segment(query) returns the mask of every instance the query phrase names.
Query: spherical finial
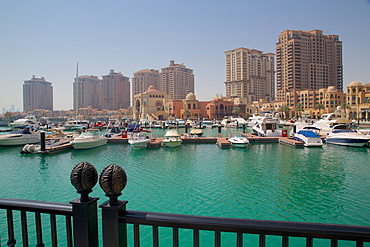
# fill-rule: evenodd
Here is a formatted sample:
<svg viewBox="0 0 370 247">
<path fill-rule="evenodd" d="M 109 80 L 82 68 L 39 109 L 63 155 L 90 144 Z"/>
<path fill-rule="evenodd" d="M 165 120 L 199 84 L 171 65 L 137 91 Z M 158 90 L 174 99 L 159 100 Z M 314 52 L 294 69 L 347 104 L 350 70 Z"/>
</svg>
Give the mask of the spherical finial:
<svg viewBox="0 0 370 247">
<path fill-rule="evenodd" d="M 88 195 L 91 191 L 92 193 L 92 188 L 96 185 L 98 178 L 98 174 L 94 166 L 88 162 L 84 161 L 77 164 L 72 171 L 70 176 L 70 180 L 73 186 L 76 188 L 77 192 L 81 194 L 82 201 L 83 200 L 88 200 Z"/>
<path fill-rule="evenodd" d="M 116 164 L 110 164 L 103 169 L 100 176 L 99 181 L 101 187 L 104 191 L 111 201 L 117 201 L 117 197 L 121 195 L 121 191 L 125 188 L 127 181 L 127 177 L 125 172 L 123 168 Z"/>
</svg>

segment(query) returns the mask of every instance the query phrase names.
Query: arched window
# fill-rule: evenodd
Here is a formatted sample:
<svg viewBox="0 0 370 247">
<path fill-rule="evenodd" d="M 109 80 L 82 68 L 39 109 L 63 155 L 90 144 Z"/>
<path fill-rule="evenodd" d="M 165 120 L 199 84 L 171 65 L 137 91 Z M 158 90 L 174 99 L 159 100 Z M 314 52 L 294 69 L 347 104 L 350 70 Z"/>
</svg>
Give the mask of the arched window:
<svg viewBox="0 0 370 247">
<path fill-rule="evenodd" d="M 222 104 L 220 104 L 220 110 L 223 110 L 224 109 L 224 105 Z"/>
<path fill-rule="evenodd" d="M 193 109 L 196 109 L 196 104 L 193 104 Z"/>
<path fill-rule="evenodd" d="M 188 106 L 188 109 L 191 109 L 191 104 L 189 102 Z"/>
</svg>

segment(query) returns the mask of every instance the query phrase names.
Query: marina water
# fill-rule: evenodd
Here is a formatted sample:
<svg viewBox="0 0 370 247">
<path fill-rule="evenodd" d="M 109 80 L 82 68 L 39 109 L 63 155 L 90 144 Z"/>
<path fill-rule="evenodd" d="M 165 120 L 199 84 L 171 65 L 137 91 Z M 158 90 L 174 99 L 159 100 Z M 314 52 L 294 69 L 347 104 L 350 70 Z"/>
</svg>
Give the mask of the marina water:
<svg viewBox="0 0 370 247">
<path fill-rule="evenodd" d="M 74 166 L 82 161 L 87 161 L 95 166 L 99 174 L 106 165 L 114 163 L 124 168 L 128 177 L 128 182 L 119 199 L 129 201 L 126 209 L 131 210 L 196 215 L 268 220 L 291 221 L 357 225 L 370 225 L 370 149 L 325 145 L 321 148 L 294 148 L 276 143 L 252 144 L 247 149 L 221 149 L 215 144 L 185 144 L 177 148 L 163 148 L 134 150 L 127 144 L 109 144 L 105 146 L 89 150 L 72 150 L 50 155 L 23 155 L 19 153 L 21 147 L 0 147 L 1 172 L 0 197 L 68 203 L 79 196 L 70 182 L 70 174 Z M 180 239 L 180 246 L 192 246 L 192 232 L 183 229 Z M 97 183 L 90 196 L 99 197 L 99 205 L 108 199 Z M 160 239 L 163 247 L 170 243 L 171 230 L 162 229 Z M 0 226 L 1 245 L 6 247 L 7 235 L 5 223 L 2 219 Z M 223 246 L 235 246 L 235 237 L 226 233 L 222 235 L 222 242 L 231 241 Z M 209 239 L 213 234 L 205 232 L 201 234 L 202 246 L 213 246 Z M 281 246 L 281 240 L 276 237 L 267 237 L 268 246 Z M 256 245 L 258 236 L 244 236 L 244 243 Z M 143 246 L 149 246 L 144 243 L 150 240 L 151 234 L 145 232 L 141 236 Z M 290 246 L 300 246 L 304 244 L 304 239 L 294 239 L 298 243 Z M 210 130 L 205 136 L 217 136 L 217 130 Z M 152 130 L 158 137 L 163 136 L 164 130 Z M 319 240 L 318 246 L 328 246 L 329 241 Z M 339 246 L 354 246 L 354 243 L 348 244 L 344 243 Z M 1 218 L 6 218 L 6 213 L 2 211 Z M 227 136 L 227 130 L 223 129 L 223 136 Z M 20 247 L 21 236 L 16 239 Z M 62 220 L 60 228 L 64 229 L 64 221 Z M 49 240 L 45 237 L 46 247 Z M 58 230 L 58 234 L 63 234 L 62 230 Z"/>
</svg>

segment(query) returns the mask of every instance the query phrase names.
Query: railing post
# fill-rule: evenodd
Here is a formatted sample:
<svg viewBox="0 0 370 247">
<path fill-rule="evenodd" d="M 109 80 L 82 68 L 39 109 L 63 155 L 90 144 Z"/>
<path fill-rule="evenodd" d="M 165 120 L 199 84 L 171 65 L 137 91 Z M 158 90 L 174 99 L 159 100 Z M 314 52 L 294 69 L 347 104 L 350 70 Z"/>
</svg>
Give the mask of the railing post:
<svg viewBox="0 0 370 247">
<path fill-rule="evenodd" d="M 102 208 L 103 239 L 104 247 L 127 247 L 127 231 L 126 224 L 122 223 L 119 223 L 119 217 L 120 211 L 125 211 L 126 207 L 127 201 L 122 201 L 118 200 L 118 196 L 120 196 L 122 191 L 126 185 L 127 181 L 127 177 L 125 171 L 121 167 L 116 164 L 111 164 L 106 167 L 102 171 L 100 176 L 99 181 L 101 187 L 110 199 L 104 203 L 99 206 Z"/>
<path fill-rule="evenodd" d="M 74 246 L 85 247 L 98 247 L 99 244 L 98 239 L 98 225 L 97 206 L 97 202 L 99 198 L 95 197 L 90 197 L 88 196 L 97 182 L 98 178 L 97 172 L 94 166 L 89 163 L 84 161 L 76 165 L 72 171 L 70 178 L 71 182 L 77 190 L 77 193 L 81 193 L 81 197 L 74 200 L 70 202 L 72 204 L 73 220 Z"/>
</svg>

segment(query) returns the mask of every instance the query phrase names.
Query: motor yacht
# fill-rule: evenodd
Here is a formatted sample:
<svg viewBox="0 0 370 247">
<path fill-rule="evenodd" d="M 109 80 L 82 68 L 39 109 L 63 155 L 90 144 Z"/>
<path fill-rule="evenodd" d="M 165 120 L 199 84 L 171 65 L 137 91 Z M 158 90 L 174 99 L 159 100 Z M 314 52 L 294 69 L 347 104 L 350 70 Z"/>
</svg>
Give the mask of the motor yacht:
<svg viewBox="0 0 370 247">
<path fill-rule="evenodd" d="M 151 131 L 147 130 L 143 130 L 141 129 L 139 130 L 134 130 L 133 132 L 129 132 L 128 141 L 128 143 L 135 149 L 147 148 L 149 141 L 150 143 L 152 139 L 152 135 Z"/>
<path fill-rule="evenodd" d="M 279 127 L 280 120 L 279 119 L 275 117 L 265 116 L 266 117 L 262 117 L 257 120 L 254 126 L 252 126 L 253 134 L 257 135 L 261 137 L 281 137 L 282 135 L 283 130 Z"/>
<path fill-rule="evenodd" d="M 342 124 L 338 124 L 333 127 L 331 131 L 327 136 L 325 141 L 329 144 L 357 147 L 362 147 L 366 145 L 369 145 L 370 137 L 369 135 L 365 135 L 360 133 L 353 129 L 352 129 L 350 125 Z"/>
<path fill-rule="evenodd" d="M 232 147 L 238 147 L 243 148 L 247 147 L 250 143 L 246 136 L 242 135 L 242 133 L 236 132 L 235 131 L 234 135 L 227 139 L 231 143 Z"/>
<path fill-rule="evenodd" d="M 182 140 L 179 134 L 176 130 L 168 130 L 165 134 L 162 142 L 162 146 L 165 147 L 176 147 L 181 146 L 182 142 Z"/>
<path fill-rule="evenodd" d="M 19 127 L 29 126 L 35 128 L 33 129 L 37 129 L 39 128 L 39 124 L 37 119 L 36 117 L 32 115 L 29 115 L 24 118 L 22 118 L 18 119 L 13 122 L 9 124 L 9 126 L 13 131 L 18 130 L 19 130 Z"/>
<path fill-rule="evenodd" d="M 353 124 L 356 122 L 355 121 L 341 116 L 334 113 L 328 113 L 326 114 L 322 114 L 322 119 L 319 120 L 314 123 L 313 126 L 320 128 L 320 134 L 323 135 L 328 135 L 331 131 L 333 127 L 334 126 L 339 124 L 350 125 L 348 124 Z"/>
<path fill-rule="evenodd" d="M 17 146 L 21 145 L 38 143 L 40 142 L 40 138 L 39 133 L 37 130 L 32 127 L 28 126 L 25 126 L 27 127 L 21 129 L 12 131 L 8 134 L 0 135 L 0 146 Z"/>
<path fill-rule="evenodd" d="M 89 149 L 99 147 L 107 144 L 107 137 L 101 135 L 99 129 L 88 129 L 83 132 L 77 137 L 73 140 L 72 139 L 71 143 L 74 149 Z"/>
<path fill-rule="evenodd" d="M 227 117 L 224 117 L 220 124 L 221 126 L 226 127 L 233 127 L 231 128 L 240 127 L 248 124 L 246 120 L 244 118 L 240 117 L 231 117 L 225 116 Z"/>
<path fill-rule="evenodd" d="M 296 133 L 293 134 L 293 139 L 299 141 L 303 142 L 305 147 L 322 147 L 323 145 L 323 143 L 320 134 L 319 136 L 320 129 L 313 126 L 307 126 L 300 130 Z"/>
</svg>

